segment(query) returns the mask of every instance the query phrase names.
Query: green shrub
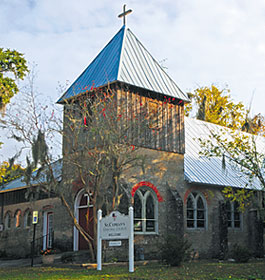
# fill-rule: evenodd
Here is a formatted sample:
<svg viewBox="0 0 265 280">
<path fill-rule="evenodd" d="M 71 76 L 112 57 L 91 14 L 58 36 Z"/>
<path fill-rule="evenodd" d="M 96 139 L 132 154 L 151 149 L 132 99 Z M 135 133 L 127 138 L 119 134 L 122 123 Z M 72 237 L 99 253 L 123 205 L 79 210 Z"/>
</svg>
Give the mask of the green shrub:
<svg viewBox="0 0 265 280">
<path fill-rule="evenodd" d="M 243 246 L 237 245 L 239 244 L 234 244 L 232 251 L 232 258 L 235 259 L 236 262 L 243 263 L 247 263 L 251 256 L 251 254 L 247 248 Z"/>
<path fill-rule="evenodd" d="M 161 254 L 161 258 L 163 262 L 172 266 L 177 266 L 181 264 L 181 262 L 188 258 L 190 252 L 189 251 L 191 245 L 188 241 L 183 238 L 179 238 L 174 235 L 168 235 L 161 244 L 160 246 Z"/>
</svg>

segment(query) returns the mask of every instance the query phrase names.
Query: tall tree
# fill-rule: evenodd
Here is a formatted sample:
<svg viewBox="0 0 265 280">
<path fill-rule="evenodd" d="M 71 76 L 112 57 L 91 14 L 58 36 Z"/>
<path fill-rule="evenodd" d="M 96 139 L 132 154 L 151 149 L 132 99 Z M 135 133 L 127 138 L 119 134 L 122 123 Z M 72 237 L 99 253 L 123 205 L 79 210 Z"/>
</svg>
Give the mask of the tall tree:
<svg viewBox="0 0 265 280">
<path fill-rule="evenodd" d="M 186 105 L 185 112 L 186 116 L 189 116 L 194 110 L 198 119 L 224 126 L 231 128 L 241 128 L 245 122 L 245 118 L 247 111 L 245 107 L 241 102 L 235 103 L 232 99 L 230 95 L 230 90 L 225 88 L 221 90 L 214 85 L 210 87 L 202 87 L 195 89 L 193 93 L 188 93 L 192 100 L 192 102 Z"/>
<path fill-rule="evenodd" d="M 129 120 L 123 113 L 123 108 L 118 107 L 115 90 L 109 89 L 105 91 L 94 90 L 83 96 L 70 101 L 65 105 L 64 124 L 56 116 L 53 112 L 48 116 L 45 110 L 41 110 L 45 105 L 38 109 L 33 90 L 29 92 L 29 104 L 32 108 L 27 121 L 20 119 L 21 113 L 15 112 L 18 116 L 14 119 L 14 114 L 8 112 L 1 124 L 10 131 L 12 137 L 25 143 L 25 147 L 31 147 L 31 156 L 27 156 L 27 167 L 25 171 L 26 180 L 29 185 L 33 177 L 35 181 L 39 178 L 41 187 L 40 191 L 49 193 L 59 197 L 66 208 L 74 224 L 84 238 L 88 242 L 92 258 L 95 258 L 96 239 L 79 225 L 74 213 L 74 200 L 73 187 L 77 184 L 85 189 L 90 198 L 91 203 L 95 206 L 93 210 L 94 224 L 94 232 L 96 232 L 96 217 L 97 209 L 102 208 L 107 212 L 117 208 L 123 199 L 130 203 L 130 192 L 121 179 L 122 173 L 135 166 L 144 166 L 144 157 L 138 154 L 138 148 L 128 143 L 127 139 L 128 133 L 132 133 L 134 123 L 138 116 L 138 112 L 131 111 Z M 52 167 L 52 151 L 48 147 L 49 139 L 52 131 L 56 131 L 64 137 L 64 166 L 70 166 L 69 177 L 65 173 L 62 182 L 58 182 L 57 174 Z M 145 118 L 137 128 L 138 132 L 150 122 Z M 33 172 L 38 167 L 37 174 Z M 43 182 L 43 173 L 46 178 Z M 28 105 L 23 109 L 28 110 Z"/>
<path fill-rule="evenodd" d="M 9 103 L 11 98 L 18 92 L 17 80 L 23 80 L 27 73 L 28 69 L 24 55 L 14 50 L 0 48 L 0 110 L 3 110 L 4 106 Z"/>
</svg>

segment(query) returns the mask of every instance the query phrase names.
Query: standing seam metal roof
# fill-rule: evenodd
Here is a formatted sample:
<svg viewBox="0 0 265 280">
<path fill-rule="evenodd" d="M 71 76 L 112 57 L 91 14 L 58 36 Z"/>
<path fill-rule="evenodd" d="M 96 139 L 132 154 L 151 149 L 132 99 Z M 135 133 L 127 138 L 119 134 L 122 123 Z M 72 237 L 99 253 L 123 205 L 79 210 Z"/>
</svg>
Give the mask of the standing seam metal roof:
<svg viewBox="0 0 265 280">
<path fill-rule="evenodd" d="M 227 132 L 227 137 L 229 137 L 229 129 L 210 123 L 185 117 L 185 150 L 186 152 L 184 156 L 184 172 L 185 178 L 188 182 L 192 183 L 222 186 L 228 186 L 242 188 L 249 184 L 248 177 L 241 172 L 239 167 L 226 162 L 226 170 L 222 170 L 222 159 L 217 157 L 209 158 L 204 157 L 199 154 L 201 147 L 198 139 L 200 138 L 204 140 L 211 140 L 210 135 L 210 131 L 220 132 L 225 129 Z M 257 137 L 256 140 L 258 151 L 265 154 L 265 137 Z M 251 185 L 247 186 L 250 188 L 259 190 L 263 188 L 258 179 L 254 179 Z"/>
<path fill-rule="evenodd" d="M 4 192 L 13 191 L 20 189 L 22 189 L 28 187 L 25 182 L 24 179 L 23 175 L 22 177 L 16 179 L 12 181 L 7 183 L 2 187 L 0 189 L 0 193 Z M 57 180 L 59 181 L 61 180 L 62 172 L 62 160 L 60 159 L 51 164 L 54 174 Z M 31 179 L 31 185 L 38 185 L 44 182 L 47 182 L 45 172 L 45 170 L 43 170 L 42 174 L 38 180 Z M 37 174 L 37 170 L 32 173 L 33 177 Z"/>
<path fill-rule="evenodd" d="M 107 85 L 109 83 L 118 81 L 141 88 L 158 93 L 186 101 L 190 101 L 187 95 L 181 91 L 175 83 L 155 60 L 131 31 L 124 25 L 118 32 L 69 88 L 63 96 L 57 101 L 59 102 L 83 93 L 90 89 L 92 85 L 95 88 Z"/>
</svg>

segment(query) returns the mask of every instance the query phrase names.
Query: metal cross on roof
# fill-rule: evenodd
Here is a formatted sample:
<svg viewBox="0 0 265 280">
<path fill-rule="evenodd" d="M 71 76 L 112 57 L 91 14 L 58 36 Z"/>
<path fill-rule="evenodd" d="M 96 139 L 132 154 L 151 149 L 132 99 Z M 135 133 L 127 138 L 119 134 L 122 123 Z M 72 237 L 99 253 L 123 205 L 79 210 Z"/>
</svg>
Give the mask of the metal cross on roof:
<svg viewBox="0 0 265 280">
<path fill-rule="evenodd" d="M 119 18 L 123 17 L 123 24 L 126 25 L 126 15 L 130 14 L 131 12 L 132 14 L 132 10 L 130 9 L 126 11 L 126 4 L 124 4 L 123 9 L 123 13 L 119 14 L 118 16 Z"/>
</svg>

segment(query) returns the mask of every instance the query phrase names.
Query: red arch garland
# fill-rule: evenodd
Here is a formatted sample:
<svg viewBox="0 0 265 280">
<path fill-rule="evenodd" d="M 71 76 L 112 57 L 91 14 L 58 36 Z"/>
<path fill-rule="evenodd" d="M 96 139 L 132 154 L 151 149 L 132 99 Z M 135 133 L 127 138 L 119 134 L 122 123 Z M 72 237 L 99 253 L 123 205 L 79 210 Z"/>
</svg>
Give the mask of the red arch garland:
<svg viewBox="0 0 265 280">
<path fill-rule="evenodd" d="M 132 189 L 131 193 L 132 195 L 133 198 L 137 189 L 143 186 L 150 187 L 156 194 L 158 201 L 159 202 L 163 202 L 164 200 L 160 193 L 159 192 L 156 186 L 155 187 L 152 183 L 145 181 L 144 181 L 137 183 Z"/>
</svg>

